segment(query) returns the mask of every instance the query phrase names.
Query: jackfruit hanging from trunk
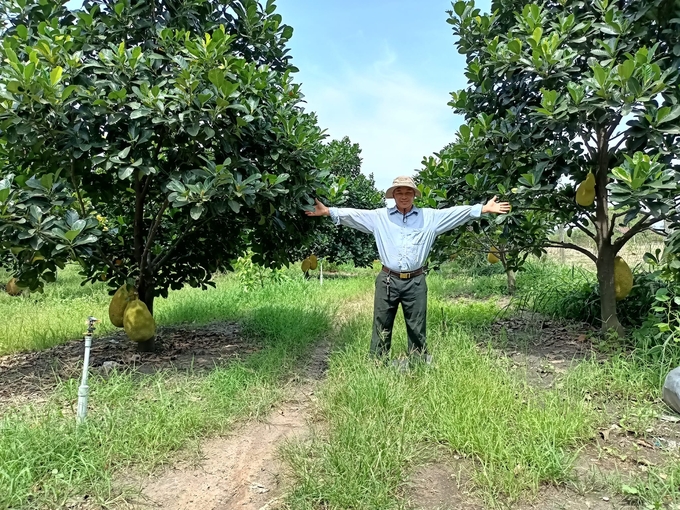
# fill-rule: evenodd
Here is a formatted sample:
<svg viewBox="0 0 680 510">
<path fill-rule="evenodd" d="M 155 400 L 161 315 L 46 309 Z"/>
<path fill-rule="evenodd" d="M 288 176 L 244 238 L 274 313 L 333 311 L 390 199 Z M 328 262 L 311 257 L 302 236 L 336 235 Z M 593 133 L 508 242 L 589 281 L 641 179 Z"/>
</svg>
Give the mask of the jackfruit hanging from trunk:
<svg viewBox="0 0 680 510">
<path fill-rule="evenodd" d="M 627 264 L 620 256 L 616 256 L 614 263 L 614 279 L 616 300 L 621 300 L 628 296 L 633 286 L 633 275 L 631 269 Z"/>
<path fill-rule="evenodd" d="M 155 336 L 156 327 L 155 320 L 144 303 L 138 299 L 134 299 L 126 307 L 124 315 L 124 328 L 127 335 L 132 341 L 143 342 L 150 340 Z"/>
</svg>

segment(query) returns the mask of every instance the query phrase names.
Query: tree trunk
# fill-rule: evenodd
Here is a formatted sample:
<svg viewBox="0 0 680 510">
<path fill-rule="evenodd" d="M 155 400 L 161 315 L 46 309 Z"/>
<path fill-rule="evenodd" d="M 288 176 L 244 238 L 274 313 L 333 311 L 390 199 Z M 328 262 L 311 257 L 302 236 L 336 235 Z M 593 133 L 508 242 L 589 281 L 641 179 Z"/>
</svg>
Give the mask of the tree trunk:
<svg viewBox="0 0 680 510">
<path fill-rule="evenodd" d="M 609 181 L 609 130 L 600 126 L 597 131 L 598 154 L 596 176 L 596 212 L 594 221 L 596 234 L 595 239 L 598 251 L 596 265 L 600 295 L 602 328 L 603 332 L 614 330 L 620 337 L 624 336 L 624 330 L 618 319 L 615 293 L 614 276 L 614 260 L 616 253 L 611 241 L 610 221 L 608 211 L 608 193 L 607 188 Z"/>
<path fill-rule="evenodd" d="M 138 288 L 139 298 L 147 307 L 150 313 L 153 315 L 153 307 L 154 299 L 153 284 L 149 282 L 143 281 Z M 155 352 L 155 337 L 143 342 L 138 342 L 137 349 L 140 352 Z"/>
<path fill-rule="evenodd" d="M 624 336 L 624 330 L 618 319 L 616 302 L 614 278 L 614 261 L 615 255 L 613 249 L 607 249 L 601 250 L 598 254 L 597 267 L 597 275 L 600 294 L 602 327 L 604 333 L 612 329 L 620 336 Z"/>
<path fill-rule="evenodd" d="M 510 295 L 514 295 L 516 290 L 516 276 L 514 271 L 506 268 L 507 282 L 508 294 Z"/>
</svg>

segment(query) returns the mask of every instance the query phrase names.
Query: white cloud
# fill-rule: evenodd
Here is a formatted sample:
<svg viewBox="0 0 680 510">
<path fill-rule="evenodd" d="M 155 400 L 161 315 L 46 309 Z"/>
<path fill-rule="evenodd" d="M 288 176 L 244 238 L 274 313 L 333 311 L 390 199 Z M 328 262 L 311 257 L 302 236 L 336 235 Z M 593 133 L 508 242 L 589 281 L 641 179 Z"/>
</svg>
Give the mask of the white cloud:
<svg viewBox="0 0 680 510">
<path fill-rule="evenodd" d="M 397 55 L 386 47 L 384 58 L 359 68 L 346 66 L 331 75 L 315 72 L 312 77 L 299 76 L 309 109 L 318 112 L 320 126 L 327 129 L 329 137 L 338 139 L 347 136 L 361 147 L 363 160 L 362 171 L 366 174 L 374 173 L 378 189 L 386 189 L 397 175 L 412 175 L 420 168 L 422 158 L 438 151 L 454 139 L 455 132 L 462 119 L 455 117 L 447 103 L 450 97 L 448 90 L 442 90 L 421 81 L 399 68 Z"/>
</svg>

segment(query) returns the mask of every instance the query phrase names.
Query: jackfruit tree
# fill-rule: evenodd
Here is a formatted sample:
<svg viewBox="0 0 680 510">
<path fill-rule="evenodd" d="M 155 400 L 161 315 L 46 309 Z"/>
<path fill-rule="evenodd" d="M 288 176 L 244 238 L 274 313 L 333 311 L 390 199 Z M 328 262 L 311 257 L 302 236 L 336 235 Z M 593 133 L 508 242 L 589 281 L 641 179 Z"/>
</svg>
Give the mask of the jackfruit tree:
<svg viewBox="0 0 680 510">
<path fill-rule="evenodd" d="M 136 3 L 128 0 L 86 0 L 81 9 L 69 11 L 61 0 L 7 0 L 0 5 L 4 24 L 0 37 L 0 153 L 5 162 L 0 175 L 0 248 L 15 253 L 18 282 L 34 290 L 55 278 L 57 270 L 70 260 L 81 265 L 85 281 L 108 280 L 112 292 L 126 283 L 132 284 L 151 315 L 155 298 L 186 285 L 205 288 L 216 271 L 231 269 L 231 262 L 250 248 L 256 263 L 277 268 L 290 261 L 293 247 L 305 243 L 315 227 L 304 220 L 303 211 L 314 203 L 310 191 L 324 189 L 327 172 L 321 168 L 323 135 L 314 114 L 303 111 L 301 87 L 292 80 L 296 70 L 285 46 L 294 30 L 283 23 L 273 1 L 163 0 Z"/>
<path fill-rule="evenodd" d="M 339 140 L 332 140 L 323 146 L 323 154 L 325 165 L 330 173 L 330 183 L 326 190 L 318 190 L 318 197 L 328 206 L 348 207 L 363 209 L 373 209 L 385 206 L 384 194 L 376 189 L 373 175 L 361 174 L 361 150 L 359 144 L 352 142 L 347 136 Z M 315 234 L 308 243 L 300 247 L 300 257 L 304 258 L 311 253 L 330 262 L 344 263 L 353 262 L 356 267 L 369 267 L 378 257 L 374 236 L 343 226 L 336 226 L 328 221 L 311 222 L 315 225 Z"/>
<path fill-rule="evenodd" d="M 473 258 L 468 261 L 473 263 L 482 256 L 489 263 L 500 263 L 506 275 L 508 293 L 512 295 L 516 289 L 516 273 L 521 270 L 528 257 L 533 254 L 538 256 L 542 254 L 538 240 L 545 238 L 553 227 L 550 215 L 542 211 L 513 209 L 509 214 L 496 217 L 482 217 L 479 221 L 471 222 L 466 228 L 456 229 L 438 237 L 432 250 L 428 261 L 431 267 L 436 267 L 445 261 L 472 254 Z M 468 136 L 448 145 L 438 155 L 425 158 L 417 180 L 423 196 L 418 202 L 424 206 L 435 207 L 461 205 L 467 203 L 482 203 L 490 198 L 490 193 L 502 193 L 498 190 L 491 190 L 486 176 L 476 175 L 471 172 L 479 160 L 483 160 L 484 156 L 475 145 L 477 140 L 470 137 L 463 126 L 460 130 Z"/>
<path fill-rule="evenodd" d="M 457 1 L 449 13 L 458 51 L 466 56 L 467 88 L 452 94 L 451 107 L 466 118 L 457 138 L 453 159 L 446 156 L 432 158 L 429 185 L 444 197 L 466 196 L 470 200 L 496 192 L 511 203 L 516 214 L 534 211 L 546 214 L 550 223 L 580 230 L 594 241 L 594 252 L 571 242 L 551 241 L 548 235 L 535 239 L 534 248 L 564 247 L 580 251 L 595 263 L 601 299 L 601 327 L 623 333 L 616 310 L 615 260 L 624 245 L 638 233 L 679 220 L 680 166 L 676 157 L 680 150 L 680 4 L 677 0 L 568 0 L 534 3 L 518 0 L 493 0 L 491 14 L 482 13 L 472 1 Z M 447 169 L 464 170 L 470 177 L 461 181 Z M 523 237 L 520 221 L 508 230 Z M 513 219 L 498 218 L 500 224 Z M 585 182 L 577 196 L 576 187 Z"/>
</svg>

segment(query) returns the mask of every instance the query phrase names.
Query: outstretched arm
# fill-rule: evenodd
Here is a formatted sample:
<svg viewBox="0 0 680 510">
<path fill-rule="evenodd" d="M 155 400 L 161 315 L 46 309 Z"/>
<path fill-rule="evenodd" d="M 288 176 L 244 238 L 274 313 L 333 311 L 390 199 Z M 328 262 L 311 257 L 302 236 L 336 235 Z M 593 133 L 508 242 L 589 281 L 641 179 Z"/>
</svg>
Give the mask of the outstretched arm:
<svg viewBox="0 0 680 510">
<path fill-rule="evenodd" d="M 366 233 L 373 233 L 375 226 L 376 210 L 367 210 L 347 208 L 337 208 L 335 207 L 329 208 L 323 204 L 317 199 L 315 199 L 315 211 L 305 211 L 306 216 L 330 216 L 333 222 L 337 225 L 344 225 Z"/>
<path fill-rule="evenodd" d="M 495 196 L 485 204 L 482 209 L 482 213 L 507 214 L 511 209 L 511 205 L 507 202 L 496 202 L 497 196 Z"/>
<path fill-rule="evenodd" d="M 496 202 L 497 197 L 495 196 L 483 206 L 480 204 L 473 206 L 466 205 L 464 206 L 456 206 L 444 209 L 434 210 L 435 216 L 436 231 L 437 235 L 441 234 L 465 223 L 471 219 L 479 218 L 483 213 L 504 214 L 510 211 L 510 203 L 500 203 Z"/>
</svg>

